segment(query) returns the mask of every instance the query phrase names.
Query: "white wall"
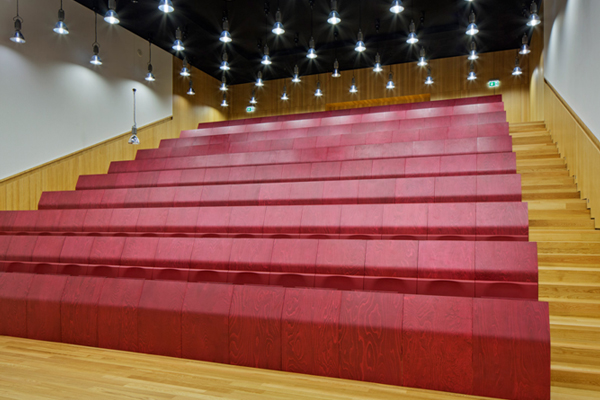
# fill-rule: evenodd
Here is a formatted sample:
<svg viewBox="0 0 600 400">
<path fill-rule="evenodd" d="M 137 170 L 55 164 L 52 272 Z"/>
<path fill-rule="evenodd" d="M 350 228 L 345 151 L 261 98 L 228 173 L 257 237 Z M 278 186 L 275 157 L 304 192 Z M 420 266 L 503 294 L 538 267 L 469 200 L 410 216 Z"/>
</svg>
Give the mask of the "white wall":
<svg viewBox="0 0 600 400">
<path fill-rule="evenodd" d="M 600 139 L 600 0 L 544 0 L 544 26 L 545 44 L 544 73 L 547 80 L 559 93 L 595 135 Z"/>
<path fill-rule="evenodd" d="M 53 32 L 60 4 L 60 0 L 21 0 L 19 13 L 24 20 L 22 30 L 27 43 L 19 45 L 8 40 L 14 32 L 13 21 L 16 11 L 16 0 L 0 0 L 0 179 L 7 177 L 129 131 L 132 125 L 132 87 L 137 89 L 138 106 L 137 123 L 141 126 L 172 115 L 172 55 L 153 46 L 152 62 L 157 80 L 152 83 L 144 81 L 148 59 L 148 43 L 121 27 L 106 24 L 100 14 L 98 18 L 98 39 L 103 66 L 94 66 L 89 63 L 94 39 L 94 15 L 92 11 L 71 0 L 64 0 L 65 21 L 70 31 L 70 35 L 62 36 Z"/>
</svg>

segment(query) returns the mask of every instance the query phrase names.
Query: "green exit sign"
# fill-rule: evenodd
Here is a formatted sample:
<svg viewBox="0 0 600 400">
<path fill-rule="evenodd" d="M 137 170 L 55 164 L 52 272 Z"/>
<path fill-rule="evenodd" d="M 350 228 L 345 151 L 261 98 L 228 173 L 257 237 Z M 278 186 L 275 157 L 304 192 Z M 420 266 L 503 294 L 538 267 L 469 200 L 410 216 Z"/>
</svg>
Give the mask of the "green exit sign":
<svg viewBox="0 0 600 400">
<path fill-rule="evenodd" d="M 496 88 L 500 86 L 500 81 L 498 80 L 492 80 L 488 81 L 488 87 L 491 88 Z"/>
<path fill-rule="evenodd" d="M 255 112 L 256 108 L 255 106 L 247 106 L 246 108 L 246 112 L 248 113 L 252 113 Z"/>
</svg>

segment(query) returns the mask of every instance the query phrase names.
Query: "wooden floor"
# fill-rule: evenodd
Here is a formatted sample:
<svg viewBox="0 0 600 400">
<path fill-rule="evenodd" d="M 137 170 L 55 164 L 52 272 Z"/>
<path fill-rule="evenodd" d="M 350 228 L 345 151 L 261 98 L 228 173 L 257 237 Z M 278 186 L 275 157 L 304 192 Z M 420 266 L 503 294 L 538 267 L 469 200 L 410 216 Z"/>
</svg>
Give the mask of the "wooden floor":
<svg viewBox="0 0 600 400">
<path fill-rule="evenodd" d="M 0 337 L 0 399 L 279 399 L 478 399 L 482 398 L 382 385 L 223 365 L 13 338 Z M 529 205 L 531 240 L 539 243 L 540 299 L 550 303 L 552 348 L 552 400 L 577 400 L 600 399 L 600 231 L 595 230 L 588 210 L 543 124 L 519 124 L 511 126 L 519 173 L 522 174 L 524 199 Z"/>
</svg>

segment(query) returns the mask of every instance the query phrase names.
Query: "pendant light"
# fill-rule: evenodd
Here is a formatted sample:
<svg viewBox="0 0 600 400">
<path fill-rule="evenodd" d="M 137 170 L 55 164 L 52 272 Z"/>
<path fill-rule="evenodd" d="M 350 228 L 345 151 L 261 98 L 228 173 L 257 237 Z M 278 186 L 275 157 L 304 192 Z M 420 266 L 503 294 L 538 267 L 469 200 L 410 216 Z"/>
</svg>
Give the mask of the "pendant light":
<svg viewBox="0 0 600 400">
<path fill-rule="evenodd" d="M 531 52 L 529 44 L 528 45 L 529 40 L 527 35 L 526 32 L 523 36 L 522 41 L 522 45 L 520 49 L 519 54 L 524 55 L 526 55 L 530 53 Z"/>
<path fill-rule="evenodd" d="M 252 105 L 256 105 L 258 103 L 256 99 L 255 92 L 255 90 L 252 90 L 252 93 L 251 98 L 249 102 Z"/>
<path fill-rule="evenodd" d="M 469 17 L 469 24 L 466 33 L 468 35 L 474 36 L 475 35 L 479 32 L 479 30 L 475 22 L 476 18 L 474 11 L 471 11 L 471 13 Z"/>
<path fill-rule="evenodd" d="M 467 80 L 472 81 L 476 80 L 477 78 L 476 74 L 474 70 L 474 64 L 475 63 L 471 62 L 470 69 L 470 71 L 468 75 Z"/>
<path fill-rule="evenodd" d="M 223 94 L 223 99 L 221 103 L 221 107 L 225 107 L 224 108 L 229 106 L 228 101 L 227 103 L 226 93 Z"/>
<path fill-rule="evenodd" d="M 379 53 L 377 53 L 375 59 L 375 65 L 373 69 L 374 72 L 378 73 L 383 71 L 381 64 L 381 58 Z"/>
<path fill-rule="evenodd" d="M 409 34 L 407 39 L 407 43 L 412 44 L 416 44 L 419 40 L 416 34 L 416 28 L 415 24 L 413 20 L 411 20 L 411 22 L 409 26 Z"/>
<path fill-rule="evenodd" d="M 221 70 L 226 71 L 230 70 L 230 66 L 228 62 L 228 53 L 225 51 L 222 56 L 222 64 L 221 62 L 220 68 Z"/>
<path fill-rule="evenodd" d="M 62 0 L 61 0 L 60 4 L 60 8 L 58 12 L 58 21 L 55 26 L 53 30 L 56 33 L 61 35 L 65 35 L 69 34 L 69 30 L 64 22 L 65 17 L 65 13 L 63 9 L 63 4 Z"/>
<path fill-rule="evenodd" d="M 193 88 L 193 82 L 191 78 L 189 81 L 189 89 L 187 93 L 187 95 L 188 95 L 192 96 L 196 94 Z"/>
<path fill-rule="evenodd" d="M 95 21 L 95 40 L 93 44 L 93 54 L 91 58 L 90 63 L 97 66 L 102 65 L 102 63 L 101 59 L 99 55 L 99 44 L 97 41 L 97 14 L 95 10 L 94 9 Z"/>
<path fill-rule="evenodd" d="M 258 87 L 263 87 L 264 85 L 264 83 L 262 77 L 262 72 L 259 71 L 257 75 L 257 79 L 255 85 Z"/>
<path fill-rule="evenodd" d="M 520 61 L 518 56 L 517 54 L 515 62 L 515 66 L 512 73 L 513 76 L 518 76 L 523 74 L 522 70 L 520 67 Z"/>
<path fill-rule="evenodd" d="M 431 75 L 431 70 L 432 69 L 428 68 L 428 75 L 425 81 L 425 84 L 427 85 L 431 85 L 435 82 L 434 81 Z"/>
<path fill-rule="evenodd" d="M 301 81 L 300 77 L 299 76 L 299 69 L 297 65 L 295 65 L 294 68 L 293 76 L 292 81 L 294 83 L 300 83 Z"/>
<path fill-rule="evenodd" d="M 473 61 L 478 59 L 479 57 L 477 51 L 477 46 L 475 41 L 471 41 L 469 54 L 468 59 L 468 60 Z"/>
<path fill-rule="evenodd" d="M 538 12 L 537 5 L 533 0 L 530 7 L 530 15 L 527 24 L 527 26 L 534 27 L 540 24 L 541 22 L 540 18 L 537 12 Z"/>
<path fill-rule="evenodd" d="M 182 41 L 182 32 L 180 28 L 178 27 L 176 30 L 176 39 L 173 44 L 172 49 L 176 51 L 183 51 L 186 49 L 185 48 Z"/>
<path fill-rule="evenodd" d="M 395 14 L 397 14 L 401 13 L 404 9 L 403 5 L 401 0 L 393 0 L 392 2 L 392 6 L 390 7 L 390 11 Z"/>
<path fill-rule="evenodd" d="M 22 33 L 21 34 L 22 23 L 22 19 L 19 15 L 19 1 L 17 0 L 17 12 L 15 17 L 14 18 L 14 23 L 15 31 L 14 35 L 10 37 L 10 40 L 16 43 L 22 44 L 26 42 L 24 37 Z"/>
<path fill-rule="evenodd" d="M 355 47 L 355 51 L 360 53 L 366 50 L 366 47 L 364 41 L 363 35 L 361 30 L 359 28 L 358 36 L 358 40 Z"/>
<path fill-rule="evenodd" d="M 281 13 L 279 8 L 278 7 L 276 14 L 276 21 L 272 30 L 272 32 L 276 35 L 281 35 L 285 33 L 285 31 L 282 22 L 281 23 L 282 19 Z"/>
<path fill-rule="evenodd" d="M 174 11 L 174 9 L 173 4 L 171 0 L 160 0 L 158 8 L 159 8 L 159 10 L 165 13 L 170 13 Z"/>
<path fill-rule="evenodd" d="M 287 94 L 287 89 L 285 84 L 283 88 L 283 93 L 281 97 L 281 100 L 285 101 L 289 100 L 289 98 Z"/>
<path fill-rule="evenodd" d="M 323 91 L 322 93 L 320 81 L 317 82 L 317 87 L 314 95 L 316 96 L 314 97 L 319 97 L 323 96 Z"/>
<path fill-rule="evenodd" d="M 339 71 L 339 63 L 337 59 L 335 59 L 334 63 L 334 67 L 332 75 L 332 77 L 337 78 L 341 77 L 341 75 Z"/>
<path fill-rule="evenodd" d="M 307 53 L 306 57 L 310 59 L 316 59 L 317 57 L 317 55 L 315 49 L 315 44 L 314 39 L 312 36 L 309 42 L 309 49 Z"/>
<path fill-rule="evenodd" d="M 427 66 L 428 64 L 425 57 L 426 56 L 426 52 L 424 48 L 422 47 L 420 51 L 420 56 L 417 65 L 421 67 Z"/>
<path fill-rule="evenodd" d="M 223 29 L 221 34 L 219 40 L 224 43 L 228 43 L 232 41 L 232 39 L 231 35 L 229 31 L 229 24 L 227 18 L 224 18 L 222 27 Z"/>
<path fill-rule="evenodd" d="M 332 0 L 331 3 L 331 11 L 328 17 L 327 22 L 332 25 L 336 25 L 340 23 L 341 19 L 339 14 L 337 10 L 337 0 Z"/>
<path fill-rule="evenodd" d="M 180 75 L 184 77 L 189 77 L 190 75 L 190 69 L 189 71 L 187 59 L 188 58 L 184 57 L 183 62 L 182 68 L 180 72 Z"/>
<path fill-rule="evenodd" d="M 267 65 L 271 65 L 272 63 L 270 56 L 270 53 L 269 48 L 267 44 L 265 44 L 264 49 L 264 55 L 261 61 L 261 64 L 266 66 Z"/>
<path fill-rule="evenodd" d="M 133 88 L 133 117 L 134 123 L 132 127 L 132 134 L 128 141 L 128 144 L 135 145 L 139 145 L 140 141 L 137 135 L 136 111 L 136 90 L 137 89 Z"/>
<path fill-rule="evenodd" d="M 393 80 L 393 74 L 390 70 L 389 77 L 389 79 L 386 86 L 386 89 L 390 90 L 395 89 L 395 84 Z"/>
<path fill-rule="evenodd" d="M 358 91 L 357 89 L 355 77 L 352 78 L 352 83 L 349 92 L 352 93 L 357 93 Z"/>
<path fill-rule="evenodd" d="M 108 0 L 108 6 L 109 10 L 106 13 L 104 19 L 107 23 L 114 25 L 120 23 L 120 21 L 117 14 L 115 10 L 116 8 L 116 0 Z"/>
<path fill-rule="evenodd" d="M 222 77 L 222 79 L 221 84 L 219 89 L 224 92 L 229 90 L 228 89 L 228 88 L 226 80 L 226 76 L 223 72 Z"/>
<path fill-rule="evenodd" d="M 155 77 L 153 73 L 153 69 L 151 61 L 151 43 L 149 40 L 149 55 L 148 72 L 145 78 L 145 80 L 151 82 L 155 81 Z"/>
</svg>

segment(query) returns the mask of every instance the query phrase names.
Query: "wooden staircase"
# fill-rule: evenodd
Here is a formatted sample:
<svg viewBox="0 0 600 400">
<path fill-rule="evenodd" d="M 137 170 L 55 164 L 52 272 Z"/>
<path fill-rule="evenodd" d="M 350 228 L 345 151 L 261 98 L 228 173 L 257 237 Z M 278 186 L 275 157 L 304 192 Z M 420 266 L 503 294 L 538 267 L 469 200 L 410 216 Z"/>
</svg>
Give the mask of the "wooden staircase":
<svg viewBox="0 0 600 400">
<path fill-rule="evenodd" d="M 538 242 L 539 264 L 539 299 L 550 303 L 553 399 L 579 399 L 600 398 L 600 231 L 596 230 L 585 200 L 581 198 L 573 178 L 569 174 L 565 161 L 560 155 L 544 123 L 511 124 L 510 132 L 513 138 L 513 148 L 517 155 L 517 172 L 522 175 L 523 200 L 529 204 L 530 240 Z"/>
</svg>

